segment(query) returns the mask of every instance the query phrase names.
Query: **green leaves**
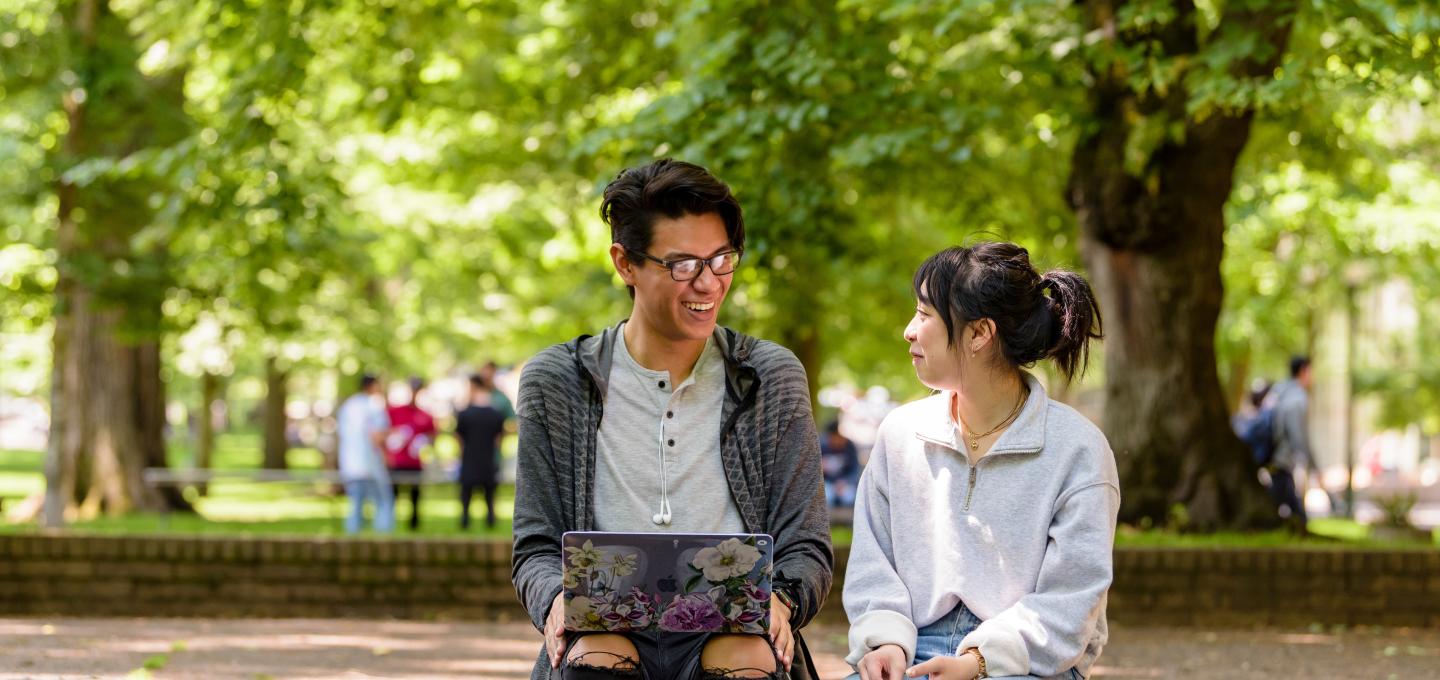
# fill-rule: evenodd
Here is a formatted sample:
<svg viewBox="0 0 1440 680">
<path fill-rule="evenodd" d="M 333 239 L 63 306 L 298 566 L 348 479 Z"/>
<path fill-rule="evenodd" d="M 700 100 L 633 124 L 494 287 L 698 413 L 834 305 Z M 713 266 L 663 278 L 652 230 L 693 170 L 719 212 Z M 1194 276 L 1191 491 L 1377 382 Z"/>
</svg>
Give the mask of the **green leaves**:
<svg viewBox="0 0 1440 680">
<path fill-rule="evenodd" d="M 1092 98 L 1116 90 L 1128 97 L 1125 168 L 1143 187 L 1153 186 L 1156 155 L 1184 151 L 1192 128 L 1216 116 L 1258 116 L 1228 210 L 1225 317 L 1217 343 L 1226 369 L 1277 361 L 1335 301 L 1334 272 L 1350 258 L 1379 257 L 1386 271 L 1427 286 L 1434 248 L 1435 132 L 1429 113 L 1440 82 L 1440 16 L 1430 4 L 1395 0 L 1106 3 L 1005 2 L 625 2 L 549 3 L 527 0 L 289 3 L 217 0 L 116 3 L 119 28 L 93 57 L 80 62 L 64 21 L 73 4 L 34 0 L 0 7 L 0 257 L 26 261 L 0 276 L 0 309 L 42 323 L 58 205 L 56 183 L 112 192 L 119 210 L 143 212 L 142 227 L 125 235 L 126 257 L 78 256 L 59 265 L 80 275 L 115 279 L 117 294 L 156 287 L 170 328 L 214 323 L 240 372 L 257 370 L 263 345 L 278 344 L 327 372 L 362 363 L 401 372 L 434 373 L 489 357 L 518 362 L 543 346 L 615 321 L 630 308 L 605 254 L 610 238 L 595 214 L 598 190 L 621 168 L 668 154 L 705 164 L 733 186 L 747 210 L 748 250 L 723 321 L 798 347 L 815 340 L 810 367 L 819 380 L 885 384 L 901 394 L 919 392 L 897 336 L 910 311 L 909 275 L 922 258 L 941 247 L 978 238 L 1017 239 L 1047 265 L 1079 265 L 1065 183 L 1075 140 L 1093 128 Z M 74 156 L 61 144 L 71 125 L 63 106 L 79 95 L 94 111 L 94 147 Z M 1249 68 L 1278 55 L 1268 32 L 1294 23 L 1278 68 Z M 134 149 L 103 133 L 141 121 L 145 143 Z M 110 211 L 83 205 L 81 215 L 99 230 Z M 1114 4 L 1110 24 L 1091 26 L 1092 12 Z M 1316 296 L 1286 296 L 1285 291 L 1313 283 Z"/>
</svg>

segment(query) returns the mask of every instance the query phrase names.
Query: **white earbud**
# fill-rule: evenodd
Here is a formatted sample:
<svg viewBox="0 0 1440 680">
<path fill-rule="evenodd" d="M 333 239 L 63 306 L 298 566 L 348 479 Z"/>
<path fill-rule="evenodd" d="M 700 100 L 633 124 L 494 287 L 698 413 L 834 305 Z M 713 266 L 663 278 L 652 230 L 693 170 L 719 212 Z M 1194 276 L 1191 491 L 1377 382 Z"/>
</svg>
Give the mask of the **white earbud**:
<svg viewBox="0 0 1440 680">
<path fill-rule="evenodd" d="M 661 488 L 660 511 L 652 515 L 652 521 L 657 525 L 667 525 L 671 524 L 672 516 L 668 496 L 668 484 L 665 453 L 664 424 L 662 420 L 657 444 L 658 456 L 660 460 L 661 482 Z"/>
</svg>

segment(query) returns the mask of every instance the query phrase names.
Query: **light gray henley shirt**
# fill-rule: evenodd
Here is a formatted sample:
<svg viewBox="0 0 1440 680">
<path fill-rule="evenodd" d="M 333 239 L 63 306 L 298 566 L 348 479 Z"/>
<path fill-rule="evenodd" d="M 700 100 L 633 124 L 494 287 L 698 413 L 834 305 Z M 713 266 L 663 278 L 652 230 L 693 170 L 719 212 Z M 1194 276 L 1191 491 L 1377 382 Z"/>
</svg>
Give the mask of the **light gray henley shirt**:
<svg viewBox="0 0 1440 680">
<path fill-rule="evenodd" d="M 634 532 L 743 533 L 743 521 L 731 495 L 720 455 L 721 416 L 725 394 L 725 372 L 723 358 L 713 338 L 708 340 L 689 377 L 676 387 L 667 371 L 654 371 L 641 366 L 627 350 L 622 332 L 618 333 L 601 423 L 598 429 L 595 482 L 595 529 L 601 531 Z M 672 518 L 669 525 L 656 524 L 652 517 L 661 510 L 662 493 L 668 494 Z"/>
</svg>

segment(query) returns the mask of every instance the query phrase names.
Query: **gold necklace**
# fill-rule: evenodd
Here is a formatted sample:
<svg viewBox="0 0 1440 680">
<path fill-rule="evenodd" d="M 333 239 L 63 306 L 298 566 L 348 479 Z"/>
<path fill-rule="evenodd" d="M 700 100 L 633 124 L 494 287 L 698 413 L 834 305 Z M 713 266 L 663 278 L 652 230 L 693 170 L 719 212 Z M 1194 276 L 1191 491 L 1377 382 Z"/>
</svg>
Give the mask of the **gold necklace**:
<svg viewBox="0 0 1440 680">
<path fill-rule="evenodd" d="M 958 406 L 958 396 L 955 406 L 955 414 L 965 431 L 965 435 L 969 440 L 971 451 L 978 450 L 979 440 L 984 438 L 1004 428 L 1013 422 L 1017 418 L 1022 406 L 1028 398 L 1028 386 L 1022 393 L 1011 412 L 999 425 L 984 433 L 974 434 L 961 415 Z"/>
</svg>

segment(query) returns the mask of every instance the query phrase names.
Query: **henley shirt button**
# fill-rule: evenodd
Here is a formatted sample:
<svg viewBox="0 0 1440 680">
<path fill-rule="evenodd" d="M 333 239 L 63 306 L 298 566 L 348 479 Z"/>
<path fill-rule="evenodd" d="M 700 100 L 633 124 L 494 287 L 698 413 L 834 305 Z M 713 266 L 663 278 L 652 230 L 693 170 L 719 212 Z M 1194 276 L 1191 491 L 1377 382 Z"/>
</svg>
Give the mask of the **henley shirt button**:
<svg viewBox="0 0 1440 680">
<path fill-rule="evenodd" d="M 672 439 L 668 441 L 668 445 L 672 447 L 675 445 L 675 440 Z"/>
<path fill-rule="evenodd" d="M 662 389 L 666 387 L 666 382 L 664 381 L 659 381 L 658 386 L 658 387 Z"/>
<path fill-rule="evenodd" d="M 669 411 L 665 414 L 667 418 L 673 418 L 673 411 Z"/>
</svg>

